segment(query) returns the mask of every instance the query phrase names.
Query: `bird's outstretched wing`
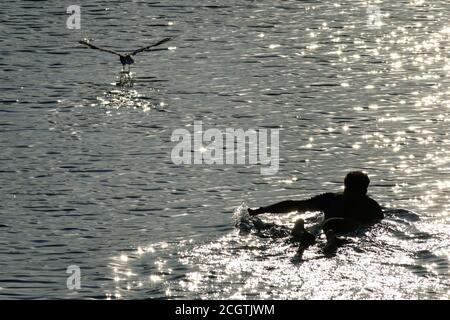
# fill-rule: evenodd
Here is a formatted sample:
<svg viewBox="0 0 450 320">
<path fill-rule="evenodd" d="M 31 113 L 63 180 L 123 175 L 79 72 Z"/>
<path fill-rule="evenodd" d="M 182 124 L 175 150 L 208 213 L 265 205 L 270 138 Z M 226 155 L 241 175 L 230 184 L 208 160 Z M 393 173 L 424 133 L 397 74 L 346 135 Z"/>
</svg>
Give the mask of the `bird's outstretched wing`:
<svg viewBox="0 0 450 320">
<path fill-rule="evenodd" d="M 119 56 L 123 56 L 123 55 L 115 51 L 114 50 L 101 48 L 92 44 L 87 40 L 80 40 L 79 43 L 88 46 L 90 48 L 105 52 L 114 54 Z"/>
<path fill-rule="evenodd" d="M 165 38 L 156 43 L 152 45 L 141 48 L 134 51 L 129 54 L 131 55 L 136 55 L 136 54 L 149 49 L 163 44 L 171 40 L 173 38 L 171 37 L 167 37 L 169 38 Z"/>
</svg>

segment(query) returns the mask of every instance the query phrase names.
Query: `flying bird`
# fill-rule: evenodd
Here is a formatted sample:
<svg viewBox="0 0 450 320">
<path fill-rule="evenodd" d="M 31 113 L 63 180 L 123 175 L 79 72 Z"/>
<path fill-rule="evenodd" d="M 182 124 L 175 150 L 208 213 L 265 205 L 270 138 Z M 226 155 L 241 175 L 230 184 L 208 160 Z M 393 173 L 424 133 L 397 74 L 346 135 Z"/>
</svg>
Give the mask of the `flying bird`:
<svg viewBox="0 0 450 320">
<path fill-rule="evenodd" d="M 134 63 L 134 59 L 131 57 L 141 52 L 146 51 L 154 51 L 165 50 L 163 49 L 156 49 L 150 50 L 151 48 L 159 46 L 171 40 L 173 38 L 169 37 L 165 38 L 154 44 L 138 49 L 126 54 L 122 54 L 113 50 L 99 47 L 91 43 L 89 39 L 84 39 L 79 41 L 79 43 L 85 45 L 90 48 L 109 53 L 113 54 L 118 55 L 122 64 L 122 71 L 125 71 L 125 66 L 128 65 L 128 71 L 130 71 L 130 66 Z"/>
</svg>

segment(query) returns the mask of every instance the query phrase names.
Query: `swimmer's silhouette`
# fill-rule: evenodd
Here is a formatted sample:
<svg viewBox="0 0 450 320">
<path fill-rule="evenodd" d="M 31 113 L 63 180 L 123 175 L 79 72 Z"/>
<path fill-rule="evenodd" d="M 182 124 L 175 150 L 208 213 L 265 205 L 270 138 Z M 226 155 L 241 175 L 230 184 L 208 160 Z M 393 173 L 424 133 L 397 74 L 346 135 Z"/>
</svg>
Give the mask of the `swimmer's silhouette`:
<svg viewBox="0 0 450 320">
<path fill-rule="evenodd" d="M 79 43 L 87 46 L 90 48 L 109 53 L 113 54 L 118 55 L 122 64 L 122 71 L 125 71 L 125 66 L 128 65 L 128 73 L 130 70 L 130 66 L 134 63 L 134 59 L 130 56 L 134 56 L 138 53 L 145 51 L 155 51 L 159 49 L 149 50 L 152 48 L 163 44 L 167 42 L 173 38 L 168 37 L 170 38 L 165 38 L 158 42 L 152 45 L 151 45 L 138 49 L 126 54 L 122 54 L 113 50 L 109 49 L 101 48 L 97 46 L 90 43 L 90 40 L 86 39 L 79 41 Z"/>
<path fill-rule="evenodd" d="M 255 209 L 248 209 L 249 214 L 252 216 L 265 213 L 286 213 L 296 211 L 300 212 L 313 211 L 322 211 L 324 214 L 324 220 L 321 226 L 327 237 L 327 243 L 324 249 L 324 253 L 330 253 L 336 249 L 340 241 L 336 236 L 335 232 L 348 232 L 356 230 L 360 226 L 374 223 L 380 220 L 384 217 L 380 205 L 374 200 L 367 196 L 367 190 L 370 183 L 369 177 L 364 173 L 360 171 L 355 171 L 347 174 L 344 181 L 345 188 L 343 193 L 327 193 L 319 195 L 307 200 L 294 201 L 290 200 L 277 203 L 266 207 L 262 207 Z M 305 230 L 303 220 L 299 219 L 296 223 L 292 232 L 292 237 L 297 238 L 307 246 L 313 242 L 314 236 Z"/>
</svg>

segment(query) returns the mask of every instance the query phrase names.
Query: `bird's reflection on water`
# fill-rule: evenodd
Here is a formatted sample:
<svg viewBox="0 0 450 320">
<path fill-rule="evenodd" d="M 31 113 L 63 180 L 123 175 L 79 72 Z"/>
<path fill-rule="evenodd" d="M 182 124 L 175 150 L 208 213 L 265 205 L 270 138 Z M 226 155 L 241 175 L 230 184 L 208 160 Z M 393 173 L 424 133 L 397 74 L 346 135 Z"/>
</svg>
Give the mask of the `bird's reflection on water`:
<svg viewBox="0 0 450 320">
<path fill-rule="evenodd" d="M 115 85 L 123 89 L 130 88 L 134 87 L 133 86 L 133 80 L 132 73 L 129 71 L 122 71 L 119 73 L 118 80 Z"/>
<path fill-rule="evenodd" d="M 117 80 L 113 89 L 107 91 L 102 95 L 97 97 L 100 106 L 110 109 L 118 109 L 125 108 L 138 109 L 148 113 L 150 110 L 165 111 L 164 108 L 165 104 L 161 99 L 160 89 L 155 86 L 147 87 L 145 89 L 145 93 L 141 93 L 144 89 L 134 85 L 140 82 L 135 78 L 132 72 L 128 71 L 121 71 L 117 76 Z M 150 84 L 156 80 L 152 79 L 151 78 Z"/>
</svg>

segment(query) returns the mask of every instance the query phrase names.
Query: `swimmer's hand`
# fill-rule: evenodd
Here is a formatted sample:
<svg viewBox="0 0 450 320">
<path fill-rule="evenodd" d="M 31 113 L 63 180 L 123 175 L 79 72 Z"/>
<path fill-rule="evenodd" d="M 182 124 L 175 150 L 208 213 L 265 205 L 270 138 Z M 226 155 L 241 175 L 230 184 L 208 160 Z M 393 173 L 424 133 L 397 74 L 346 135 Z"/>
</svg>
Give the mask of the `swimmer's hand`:
<svg viewBox="0 0 450 320">
<path fill-rule="evenodd" d="M 250 216 L 255 216 L 259 214 L 265 213 L 264 208 L 262 207 L 258 207 L 260 208 L 254 209 L 248 208 L 248 212 Z"/>
</svg>

